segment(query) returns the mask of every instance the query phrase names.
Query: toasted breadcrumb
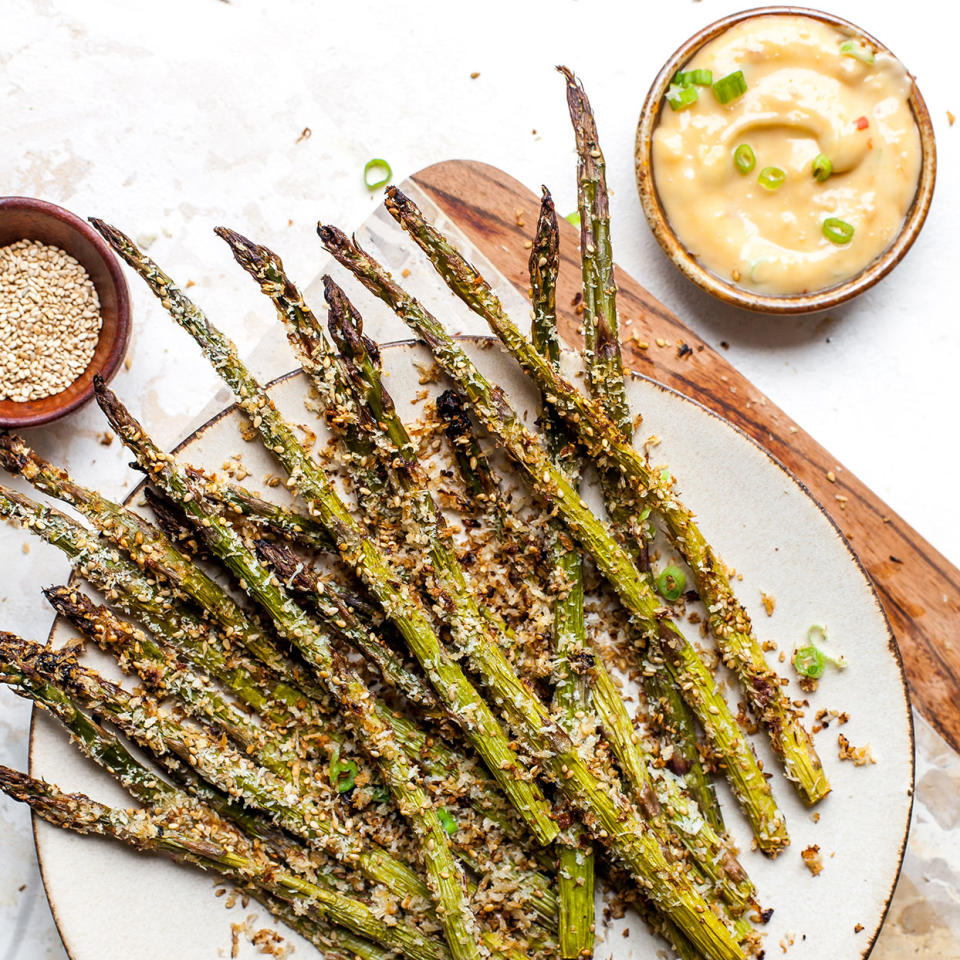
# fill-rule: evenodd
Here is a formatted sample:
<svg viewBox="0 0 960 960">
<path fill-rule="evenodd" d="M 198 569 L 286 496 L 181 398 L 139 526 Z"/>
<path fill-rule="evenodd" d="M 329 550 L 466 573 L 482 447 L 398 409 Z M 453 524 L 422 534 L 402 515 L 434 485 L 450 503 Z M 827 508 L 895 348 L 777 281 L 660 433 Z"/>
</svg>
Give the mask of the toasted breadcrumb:
<svg viewBox="0 0 960 960">
<path fill-rule="evenodd" d="M 813 876 L 819 875 L 823 869 L 823 865 L 819 845 L 813 844 L 801 851 L 801 857 Z"/>
</svg>

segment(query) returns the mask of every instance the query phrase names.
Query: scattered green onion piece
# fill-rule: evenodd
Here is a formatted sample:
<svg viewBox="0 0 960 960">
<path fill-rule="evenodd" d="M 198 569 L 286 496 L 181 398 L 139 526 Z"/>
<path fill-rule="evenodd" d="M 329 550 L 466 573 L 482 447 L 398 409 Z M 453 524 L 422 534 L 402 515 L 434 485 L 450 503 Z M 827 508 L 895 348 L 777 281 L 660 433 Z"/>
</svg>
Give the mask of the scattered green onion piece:
<svg viewBox="0 0 960 960">
<path fill-rule="evenodd" d="M 692 85 L 683 85 L 671 84 L 666 93 L 666 98 L 671 107 L 675 111 L 680 111 L 688 108 L 698 101 L 698 93 L 696 87 Z"/>
<path fill-rule="evenodd" d="M 457 833 L 458 827 L 457 823 L 453 816 L 443 807 L 437 807 L 437 816 L 446 833 L 451 836 Z"/>
<path fill-rule="evenodd" d="M 826 662 L 822 653 L 815 645 L 809 645 L 796 650 L 794 657 L 794 666 L 797 672 L 803 676 L 813 679 L 819 679 L 823 675 Z"/>
<path fill-rule="evenodd" d="M 825 628 L 819 625 L 812 625 L 808 630 L 807 639 L 809 645 L 816 646 L 818 640 L 825 644 L 827 639 Z M 847 665 L 847 661 L 842 655 L 838 656 L 833 655 L 821 647 L 818 647 L 820 653 L 825 661 L 831 663 L 839 669 L 845 669 Z"/>
<path fill-rule="evenodd" d="M 786 174 L 784 170 L 775 166 L 769 166 L 762 169 L 758 176 L 758 182 L 767 190 L 772 192 L 778 190 L 783 184 L 786 178 Z"/>
<path fill-rule="evenodd" d="M 734 163 L 738 171 L 743 175 L 747 175 L 754 169 L 756 162 L 756 157 L 754 151 L 748 144 L 744 143 L 737 146 L 734 152 L 733 157 Z"/>
<path fill-rule="evenodd" d="M 577 227 L 581 225 L 581 216 L 578 210 L 566 215 L 565 219 L 574 226 Z"/>
<path fill-rule="evenodd" d="M 841 43 L 840 48 L 841 55 L 848 56 L 858 60 L 866 64 L 871 65 L 875 62 L 875 53 L 867 44 L 854 40 L 848 40 Z"/>
<path fill-rule="evenodd" d="M 849 243 L 852 239 L 854 235 L 855 229 L 852 225 L 835 217 L 831 217 L 823 221 L 822 228 L 823 236 L 831 242 L 838 245 L 843 245 Z"/>
<path fill-rule="evenodd" d="M 661 483 L 665 484 L 669 483 L 671 479 L 671 475 L 669 469 L 665 468 L 660 472 L 660 479 Z"/>
<path fill-rule="evenodd" d="M 671 564 L 663 570 L 657 578 L 657 590 L 667 601 L 675 601 L 680 597 L 686 587 L 686 577 L 682 570 Z"/>
<path fill-rule="evenodd" d="M 359 769 L 355 761 L 337 758 L 331 761 L 330 768 L 331 780 L 338 793 L 345 793 L 354 788 Z"/>
<path fill-rule="evenodd" d="M 743 72 L 738 70 L 722 78 L 712 85 L 713 92 L 717 100 L 722 104 L 726 104 L 746 93 L 747 86 Z"/>
<path fill-rule="evenodd" d="M 385 159 L 375 158 L 368 161 L 364 168 L 364 183 L 369 190 L 373 190 L 386 185 L 392 180 L 392 170 L 389 164 Z M 382 171 L 384 176 L 372 182 L 370 178 L 371 173 L 378 175 Z"/>
<path fill-rule="evenodd" d="M 697 69 L 690 71 L 678 71 L 672 82 L 682 86 L 686 85 L 711 86 L 713 82 L 712 70 L 702 69 Z"/>
<path fill-rule="evenodd" d="M 822 153 L 817 155 L 812 164 L 812 176 L 819 182 L 824 182 L 831 176 L 833 168 L 832 163 L 828 157 Z"/>
<path fill-rule="evenodd" d="M 388 789 L 382 785 L 376 785 L 371 792 L 371 797 L 374 803 L 382 803 L 386 802 L 390 799 L 390 795 Z"/>
</svg>

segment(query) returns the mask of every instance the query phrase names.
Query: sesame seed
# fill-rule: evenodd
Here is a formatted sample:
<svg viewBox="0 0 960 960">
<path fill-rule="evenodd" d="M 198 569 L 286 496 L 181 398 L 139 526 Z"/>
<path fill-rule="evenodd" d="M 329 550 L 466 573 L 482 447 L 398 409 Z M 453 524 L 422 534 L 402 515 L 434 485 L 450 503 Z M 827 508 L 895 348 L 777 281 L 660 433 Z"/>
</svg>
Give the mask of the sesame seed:
<svg viewBox="0 0 960 960">
<path fill-rule="evenodd" d="M 94 285 L 80 263 L 57 247 L 30 240 L 22 240 L 0 249 L 0 398 L 21 402 L 39 399 L 61 392 L 86 370 L 94 354 L 101 327 L 100 303 Z"/>
</svg>

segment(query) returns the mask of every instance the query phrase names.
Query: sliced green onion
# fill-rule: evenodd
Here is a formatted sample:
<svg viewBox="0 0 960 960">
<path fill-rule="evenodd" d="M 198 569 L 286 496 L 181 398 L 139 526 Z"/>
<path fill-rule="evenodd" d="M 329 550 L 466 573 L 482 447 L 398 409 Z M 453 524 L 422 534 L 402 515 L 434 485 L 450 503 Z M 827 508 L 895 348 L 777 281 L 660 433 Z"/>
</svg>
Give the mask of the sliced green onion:
<svg viewBox="0 0 960 960">
<path fill-rule="evenodd" d="M 357 763 L 349 759 L 345 760 L 338 757 L 330 762 L 330 773 L 331 781 L 338 793 L 345 793 L 354 788 L 359 769 Z"/>
<path fill-rule="evenodd" d="M 852 225 L 838 218 L 831 217 L 823 221 L 822 228 L 823 236 L 831 242 L 838 245 L 843 245 L 849 243 L 852 239 L 854 235 L 855 229 Z"/>
<path fill-rule="evenodd" d="M 743 71 L 738 70 L 722 78 L 712 85 L 713 92 L 717 100 L 722 104 L 728 103 L 744 94 L 748 90 Z"/>
<path fill-rule="evenodd" d="M 821 651 L 816 646 L 810 645 L 796 649 L 794 656 L 794 666 L 797 672 L 803 676 L 813 679 L 817 679 L 823 676 L 826 662 Z"/>
<path fill-rule="evenodd" d="M 691 85 L 683 85 L 671 84 L 667 91 L 665 96 L 673 111 L 680 111 L 688 108 L 698 101 L 698 93 L 696 87 Z"/>
<path fill-rule="evenodd" d="M 744 143 L 737 146 L 734 152 L 733 157 L 734 163 L 738 171 L 743 175 L 749 174 L 754 169 L 756 162 L 756 157 L 754 151 L 749 145 Z"/>
<path fill-rule="evenodd" d="M 667 601 L 675 601 L 680 597 L 686 587 L 686 577 L 682 570 L 671 564 L 663 570 L 657 578 L 657 590 Z"/>
<path fill-rule="evenodd" d="M 672 82 L 681 86 L 686 85 L 711 86 L 713 82 L 712 70 L 702 69 L 697 69 L 690 71 L 678 71 Z"/>
<path fill-rule="evenodd" d="M 825 627 L 814 624 L 808 630 L 807 639 L 809 645 L 817 645 L 817 641 L 825 644 L 827 640 Z M 821 646 L 818 649 L 825 661 L 831 663 L 839 669 L 845 669 L 847 665 L 846 659 L 841 655 L 836 657 Z"/>
<path fill-rule="evenodd" d="M 376 785 L 371 792 L 371 797 L 374 803 L 382 803 L 386 802 L 391 798 L 388 789 L 382 785 Z"/>
<path fill-rule="evenodd" d="M 575 226 L 581 226 L 581 216 L 578 210 L 566 215 L 565 219 L 570 223 Z"/>
<path fill-rule="evenodd" d="M 767 190 L 772 192 L 778 190 L 783 184 L 786 178 L 786 174 L 784 170 L 775 166 L 769 166 L 762 169 L 758 176 L 758 182 Z"/>
<path fill-rule="evenodd" d="M 364 183 L 368 189 L 373 190 L 386 185 L 392 180 L 392 170 L 389 164 L 385 159 L 375 158 L 368 161 L 364 168 Z M 371 174 L 378 178 L 372 182 L 371 178 Z"/>
<path fill-rule="evenodd" d="M 671 475 L 669 469 L 665 468 L 660 472 L 660 479 L 661 483 L 665 484 L 669 483 L 671 479 Z"/>
<path fill-rule="evenodd" d="M 817 155 L 812 164 L 812 176 L 819 182 L 824 182 L 831 176 L 833 168 L 832 163 L 828 157 L 822 153 Z"/>
<path fill-rule="evenodd" d="M 825 628 L 819 625 L 813 625 L 808 629 L 807 638 L 807 645 L 796 650 L 793 659 L 794 667 L 800 675 L 813 679 L 818 679 L 824 675 L 826 663 L 831 663 L 839 669 L 844 669 L 848 664 L 842 656 L 837 657 L 818 646 L 818 642 L 826 643 L 826 633 Z"/>
<path fill-rule="evenodd" d="M 841 43 L 840 48 L 841 55 L 852 57 L 866 64 L 871 65 L 875 62 L 875 53 L 868 45 L 862 42 L 854 40 L 848 40 Z"/>
<path fill-rule="evenodd" d="M 453 816 L 443 807 L 437 807 L 437 816 L 446 833 L 450 835 L 454 835 L 458 829 L 457 823 Z"/>
</svg>

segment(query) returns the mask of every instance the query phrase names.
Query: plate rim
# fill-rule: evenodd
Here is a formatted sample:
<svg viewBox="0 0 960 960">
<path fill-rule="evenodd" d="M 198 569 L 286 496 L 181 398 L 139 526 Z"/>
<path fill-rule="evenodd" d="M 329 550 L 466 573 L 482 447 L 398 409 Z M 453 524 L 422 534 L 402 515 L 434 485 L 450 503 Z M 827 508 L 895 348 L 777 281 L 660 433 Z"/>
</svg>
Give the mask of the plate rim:
<svg viewBox="0 0 960 960">
<path fill-rule="evenodd" d="M 627 375 L 633 380 L 641 380 L 656 388 L 698 408 L 736 433 L 754 447 L 800 489 L 826 519 L 867 585 L 874 604 L 880 613 L 887 632 L 887 647 L 896 662 L 905 703 L 910 754 L 909 801 L 905 828 L 899 844 L 896 869 L 877 924 L 860 955 L 863 960 L 867 960 L 887 919 L 903 867 L 910 831 L 915 798 L 916 772 L 916 741 L 912 702 L 900 649 L 877 590 L 864 565 L 836 522 L 805 484 L 783 463 L 744 430 L 704 404 L 645 374 L 626 368 Z M 45 865 L 39 844 L 37 826 L 41 819 L 31 811 L 31 829 L 44 893 L 59 937 L 69 960 L 78 960 L 69 945 L 48 883 Z M 171 448 L 170 453 L 178 454 L 205 432 L 238 409 L 238 404 L 233 402 L 209 417 Z M 35 704 L 31 710 L 28 739 L 28 770 L 33 776 L 36 720 L 40 710 Z M 492 335 L 454 334 L 451 339 L 461 342 L 494 344 L 506 352 L 499 339 Z M 303 367 L 296 367 L 263 383 L 265 391 L 305 374 Z M 401 338 L 378 343 L 380 349 L 423 347 L 423 342 L 415 338 Z M 120 501 L 127 507 L 148 482 L 145 477 Z M 61 618 L 58 614 L 51 623 L 46 642 L 49 647 Z M 71 570 L 69 584 L 80 578 Z M 573 350 L 564 344 L 561 349 Z"/>
</svg>

